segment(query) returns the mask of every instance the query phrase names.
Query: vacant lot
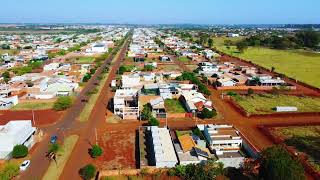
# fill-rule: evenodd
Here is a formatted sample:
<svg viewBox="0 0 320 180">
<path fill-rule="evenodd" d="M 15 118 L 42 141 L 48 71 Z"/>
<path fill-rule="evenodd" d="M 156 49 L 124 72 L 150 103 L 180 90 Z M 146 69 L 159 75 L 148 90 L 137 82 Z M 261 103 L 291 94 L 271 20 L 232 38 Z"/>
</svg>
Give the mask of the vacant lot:
<svg viewBox="0 0 320 180">
<path fill-rule="evenodd" d="M 185 113 L 186 111 L 183 105 L 179 100 L 175 99 L 166 99 L 165 102 L 165 107 L 167 112 L 170 113 Z"/>
<path fill-rule="evenodd" d="M 23 102 L 18 104 L 11 109 L 12 110 L 37 110 L 52 109 L 54 102 L 55 101 L 50 101 L 48 102 Z"/>
<path fill-rule="evenodd" d="M 97 159 L 99 167 L 103 169 L 128 169 L 135 168 L 135 129 L 130 130 L 132 131 L 125 130 L 113 131 L 106 132 L 100 135 L 99 144 L 103 149 L 104 151 L 103 155 Z"/>
<path fill-rule="evenodd" d="M 227 49 L 223 46 L 222 51 L 226 52 L 229 54 L 240 57 L 247 60 L 266 68 L 271 69 L 271 67 L 275 67 L 275 71 L 286 75 L 290 77 L 301 81 L 316 87 L 320 88 L 320 79 L 315 77 L 320 77 L 320 53 L 314 53 L 302 50 L 279 50 L 264 48 L 248 48 L 245 52 L 241 54 L 236 52 L 235 47 L 231 47 L 231 49 Z"/>
<path fill-rule="evenodd" d="M 275 112 L 273 109 L 277 106 L 293 106 L 297 107 L 299 112 L 320 112 L 320 98 L 306 97 L 302 97 L 283 95 L 282 95 L 260 94 L 259 95 L 245 96 L 237 96 L 237 97 L 233 99 L 243 108 L 250 114 L 267 114 Z"/>
<path fill-rule="evenodd" d="M 319 171 L 320 171 L 320 126 L 303 126 L 301 127 L 278 127 L 273 129 L 274 134 L 283 138 L 286 145 L 293 146 L 299 151 L 307 154 L 309 158 L 309 162 Z"/>
<path fill-rule="evenodd" d="M 82 56 L 84 57 L 73 57 L 67 60 L 69 62 L 80 64 L 90 64 L 94 63 L 95 59 L 94 57 L 88 57 Z"/>
</svg>

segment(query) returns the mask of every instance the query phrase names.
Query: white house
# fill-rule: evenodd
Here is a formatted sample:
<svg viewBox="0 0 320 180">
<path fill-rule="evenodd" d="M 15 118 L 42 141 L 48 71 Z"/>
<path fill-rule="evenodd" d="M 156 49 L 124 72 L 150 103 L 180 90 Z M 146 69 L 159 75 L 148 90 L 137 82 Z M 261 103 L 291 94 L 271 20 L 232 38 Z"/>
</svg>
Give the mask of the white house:
<svg viewBox="0 0 320 180">
<path fill-rule="evenodd" d="M 7 97 L 0 97 L 0 109 L 8 109 L 18 104 L 18 97 L 16 94 L 15 96 Z"/>
<path fill-rule="evenodd" d="M 227 125 L 217 125 L 209 124 L 211 125 L 206 125 L 205 124 L 203 133 L 209 145 L 209 149 L 215 153 L 218 159 L 218 161 L 223 163 L 225 167 L 234 167 L 238 168 L 243 163 L 244 159 L 243 155 L 240 152 L 243 142 L 241 137 L 239 133 L 233 126 Z"/>
<path fill-rule="evenodd" d="M 36 128 L 32 126 L 31 120 L 23 120 L 21 121 L 11 121 L 6 124 L 7 125 L 1 126 L 0 127 L 0 159 L 9 159 L 14 146 L 19 144 L 23 144 L 30 148 L 33 146 L 34 142 L 33 136 L 36 132 Z"/>
<path fill-rule="evenodd" d="M 44 71 L 48 71 L 57 70 L 59 68 L 60 64 L 61 63 L 49 63 L 51 64 L 44 65 L 43 69 Z"/>
</svg>

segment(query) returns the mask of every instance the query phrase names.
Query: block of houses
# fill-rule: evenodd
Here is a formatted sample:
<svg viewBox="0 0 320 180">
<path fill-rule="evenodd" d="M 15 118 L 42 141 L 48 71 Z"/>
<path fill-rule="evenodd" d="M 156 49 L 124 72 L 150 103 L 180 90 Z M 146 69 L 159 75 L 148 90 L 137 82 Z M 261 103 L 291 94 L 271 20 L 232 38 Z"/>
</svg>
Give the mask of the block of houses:
<svg viewBox="0 0 320 180">
<path fill-rule="evenodd" d="M 30 149 L 33 146 L 34 142 L 33 136 L 36 132 L 36 128 L 32 126 L 31 120 L 20 120 L 18 121 L 11 121 L 6 124 L 2 126 L 0 126 L 0 159 L 10 159 L 11 157 L 11 153 L 15 145 L 19 145 L 22 144 L 26 146 Z"/>
</svg>

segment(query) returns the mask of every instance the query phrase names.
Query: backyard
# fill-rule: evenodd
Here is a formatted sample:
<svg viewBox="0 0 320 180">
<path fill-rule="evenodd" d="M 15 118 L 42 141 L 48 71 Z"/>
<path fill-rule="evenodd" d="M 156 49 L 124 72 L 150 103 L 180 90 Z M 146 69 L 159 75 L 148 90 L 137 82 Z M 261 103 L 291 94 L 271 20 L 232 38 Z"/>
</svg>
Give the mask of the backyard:
<svg viewBox="0 0 320 180">
<path fill-rule="evenodd" d="M 170 113 L 185 113 L 186 111 L 182 103 L 177 99 L 166 99 L 165 102 L 165 107 L 167 112 Z"/>
<path fill-rule="evenodd" d="M 84 57 L 77 57 L 69 59 L 67 60 L 70 62 L 71 62 L 79 64 L 90 64 L 94 63 L 95 59 L 94 57 L 88 57 L 82 56 Z"/>
<path fill-rule="evenodd" d="M 307 97 L 303 97 L 284 95 L 261 94 L 260 94 L 254 94 L 256 95 L 246 96 L 241 96 L 237 95 L 237 96 L 233 98 L 247 113 L 252 114 L 268 114 L 276 112 L 273 109 L 277 106 L 293 106 L 298 108 L 298 112 L 320 112 L 320 98 Z"/>
<path fill-rule="evenodd" d="M 309 162 L 318 170 L 316 171 L 320 171 L 320 126 L 294 126 L 290 127 L 279 127 L 273 128 L 272 132 L 277 136 L 279 136 L 283 139 L 284 139 L 285 144 L 289 146 L 294 146 L 298 151 L 303 152 L 308 155 L 309 159 Z"/>
</svg>

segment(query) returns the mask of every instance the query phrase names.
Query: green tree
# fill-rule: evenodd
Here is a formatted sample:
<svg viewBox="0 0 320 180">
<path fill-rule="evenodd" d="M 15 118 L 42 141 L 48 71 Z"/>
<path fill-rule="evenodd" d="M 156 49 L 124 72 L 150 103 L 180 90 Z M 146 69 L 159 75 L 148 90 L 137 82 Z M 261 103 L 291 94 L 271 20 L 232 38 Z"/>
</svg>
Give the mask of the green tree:
<svg viewBox="0 0 320 180">
<path fill-rule="evenodd" d="M 98 157 L 102 155 L 103 151 L 101 147 L 99 145 L 95 144 L 96 145 L 93 145 L 91 149 L 90 148 L 89 152 L 92 158 L 94 158 Z"/>
<path fill-rule="evenodd" d="M 141 119 L 144 120 L 148 120 L 152 117 L 152 113 L 151 106 L 150 104 L 145 104 L 144 106 L 143 104 L 143 109 L 141 113 Z"/>
<path fill-rule="evenodd" d="M 3 78 L 6 83 L 8 83 L 8 82 L 10 79 L 10 75 L 9 71 L 5 71 L 2 75 Z"/>
<path fill-rule="evenodd" d="M 248 45 L 246 41 L 241 41 L 236 44 L 238 50 L 242 53 L 247 49 L 248 49 Z"/>
<path fill-rule="evenodd" d="M 152 126 L 159 126 L 160 124 L 159 120 L 153 117 L 152 116 L 149 120 L 149 124 Z"/>
<path fill-rule="evenodd" d="M 15 158 L 22 158 L 27 156 L 28 154 L 28 148 L 24 145 L 15 145 L 12 152 L 12 157 Z"/>
<path fill-rule="evenodd" d="M 203 119 L 208 119 L 213 118 L 217 114 L 215 110 L 211 110 L 211 112 L 208 108 L 204 108 L 201 113 L 200 117 Z"/>
<path fill-rule="evenodd" d="M 59 97 L 55 102 L 53 108 L 54 110 L 59 111 L 64 110 L 70 107 L 71 107 L 72 103 L 72 101 L 71 97 L 67 96 L 62 96 L 64 97 Z"/>
<path fill-rule="evenodd" d="M 79 173 L 81 177 L 85 180 L 89 180 L 93 178 L 94 176 L 95 178 L 96 171 L 96 167 L 94 166 L 95 165 L 89 164 L 85 166 L 79 170 Z"/>
<path fill-rule="evenodd" d="M 261 155 L 262 155 L 262 162 L 260 172 L 260 176 L 266 180 L 275 180 L 273 179 L 282 180 L 301 180 L 305 179 L 304 172 L 304 170 L 302 166 L 297 160 L 293 159 L 284 147 L 280 146 L 273 146 L 264 150 Z"/>
<path fill-rule="evenodd" d="M 91 74 L 90 73 L 86 73 L 83 78 L 82 81 L 84 82 L 88 82 L 91 78 Z"/>
<path fill-rule="evenodd" d="M 212 47 L 214 42 L 213 39 L 210 38 L 208 41 L 208 45 L 210 49 Z"/>
<path fill-rule="evenodd" d="M 50 144 L 49 147 L 48 152 L 51 153 L 51 152 L 56 153 L 59 151 L 60 147 L 60 145 L 56 143 L 52 143 L 54 144 Z"/>
</svg>

